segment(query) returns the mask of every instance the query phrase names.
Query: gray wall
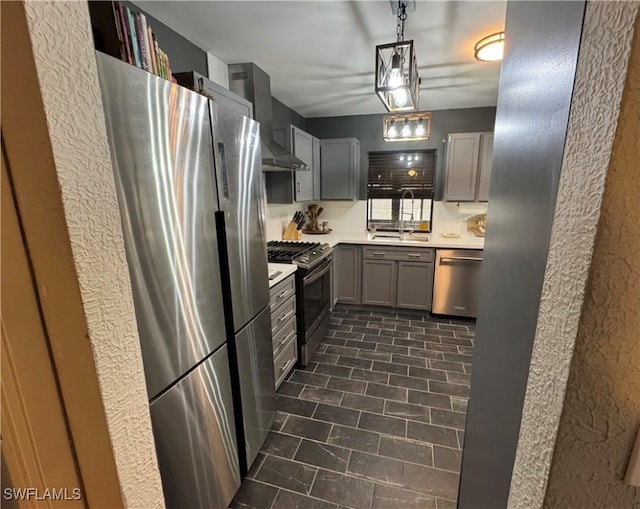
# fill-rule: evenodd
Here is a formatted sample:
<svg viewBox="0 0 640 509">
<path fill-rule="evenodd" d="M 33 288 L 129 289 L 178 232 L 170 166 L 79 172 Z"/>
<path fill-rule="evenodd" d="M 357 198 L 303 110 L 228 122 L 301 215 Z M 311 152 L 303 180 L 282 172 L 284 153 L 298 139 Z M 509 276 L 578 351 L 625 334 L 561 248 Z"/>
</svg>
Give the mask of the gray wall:
<svg viewBox="0 0 640 509">
<path fill-rule="evenodd" d="M 170 65 L 172 72 L 195 71 L 203 75 L 208 77 L 208 69 L 206 52 L 169 27 L 152 16 L 132 2 L 122 2 L 127 6 L 132 9 L 145 14 L 148 25 L 149 23 L 157 37 L 159 47 L 166 52 L 169 57 Z"/>
<path fill-rule="evenodd" d="M 273 117 L 273 124 L 274 128 L 283 127 L 292 124 L 306 131 L 306 122 L 305 118 L 274 97 L 272 97 Z"/>
<path fill-rule="evenodd" d="M 360 199 L 366 199 L 367 167 L 367 152 L 374 151 L 410 150 L 423 149 L 437 149 L 436 188 L 436 200 L 442 197 L 443 181 L 444 141 L 449 133 L 460 132 L 493 131 L 496 111 L 495 106 L 478 108 L 439 110 L 432 111 L 431 130 L 430 140 L 418 142 L 385 142 L 382 137 L 382 119 L 385 114 L 310 118 L 306 118 L 306 130 L 318 138 L 331 138 L 354 137 L 360 139 L 361 149 L 361 170 Z"/>
<path fill-rule="evenodd" d="M 465 436 L 458 507 L 462 509 L 506 508 L 507 504 L 542 290 L 574 81 L 585 2 L 528 2 L 510 1 L 507 8 L 506 23 L 507 52 L 502 66 L 496 120 L 487 232 L 482 270 L 471 391 Z"/>
</svg>

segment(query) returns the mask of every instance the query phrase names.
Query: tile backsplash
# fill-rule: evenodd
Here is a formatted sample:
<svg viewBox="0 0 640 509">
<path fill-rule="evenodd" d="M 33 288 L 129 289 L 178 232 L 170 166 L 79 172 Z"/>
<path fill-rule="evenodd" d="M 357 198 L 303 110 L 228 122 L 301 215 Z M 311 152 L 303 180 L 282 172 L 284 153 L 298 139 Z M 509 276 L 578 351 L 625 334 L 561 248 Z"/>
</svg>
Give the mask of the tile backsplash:
<svg viewBox="0 0 640 509">
<path fill-rule="evenodd" d="M 305 211 L 309 203 L 318 203 L 323 209 L 320 220 L 329 222 L 329 226 L 337 233 L 345 233 L 364 232 L 366 228 L 366 201 L 319 201 L 313 202 L 286 204 L 266 204 L 266 231 L 268 240 L 280 239 L 282 232 L 296 211 Z M 467 218 L 477 214 L 487 213 L 487 203 L 434 202 L 432 226 L 434 233 L 455 233 L 464 234 L 466 230 L 466 222 Z"/>
<path fill-rule="evenodd" d="M 305 211 L 310 203 L 316 203 L 324 209 L 319 220 L 329 222 L 329 227 L 339 233 L 348 233 L 366 230 L 366 201 L 319 201 L 289 204 L 266 204 L 266 228 L 267 240 L 280 239 L 283 231 L 296 211 Z"/>
<path fill-rule="evenodd" d="M 437 234 L 446 233 L 454 233 L 464 235 L 466 232 L 466 220 L 470 217 L 479 214 L 483 214 L 487 212 L 487 203 L 479 202 L 453 202 L 435 201 L 433 208 L 433 232 Z"/>
</svg>

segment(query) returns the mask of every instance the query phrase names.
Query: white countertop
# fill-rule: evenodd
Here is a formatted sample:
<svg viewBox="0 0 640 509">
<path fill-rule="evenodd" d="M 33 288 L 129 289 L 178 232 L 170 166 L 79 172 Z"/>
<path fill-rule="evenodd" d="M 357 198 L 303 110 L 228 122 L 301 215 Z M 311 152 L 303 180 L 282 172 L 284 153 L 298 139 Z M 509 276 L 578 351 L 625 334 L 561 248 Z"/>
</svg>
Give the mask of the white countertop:
<svg viewBox="0 0 640 509">
<path fill-rule="evenodd" d="M 269 280 L 269 288 L 273 287 L 285 279 L 290 275 L 295 273 L 297 269 L 297 265 L 293 264 L 268 263 L 268 268 L 269 276 L 277 272 L 282 272 L 275 278 Z"/>
<path fill-rule="evenodd" d="M 321 242 L 330 244 L 333 247 L 339 243 L 350 244 L 377 245 L 400 246 L 410 247 L 466 249 L 484 249 L 484 237 L 476 237 L 471 233 L 467 232 L 458 238 L 445 238 L 438 232 L 428 234 L 430 240 L 426 241 L 419 240 L 417 241 L 402 241 L 391 238 L 387 239 L 372 239 L 373 234 L 365 231 L 348 233 L 342 232 L 334 232 L 323 235 L 313 235 L 303 234 L 302 241 L 309 242 Z"/>
</svg>

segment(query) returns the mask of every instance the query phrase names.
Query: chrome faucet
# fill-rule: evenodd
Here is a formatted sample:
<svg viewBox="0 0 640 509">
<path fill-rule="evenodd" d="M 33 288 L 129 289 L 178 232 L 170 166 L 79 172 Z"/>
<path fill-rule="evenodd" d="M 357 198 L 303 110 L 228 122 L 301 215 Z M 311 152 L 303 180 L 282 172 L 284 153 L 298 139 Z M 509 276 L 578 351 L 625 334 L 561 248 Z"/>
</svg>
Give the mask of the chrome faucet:
<svg viewBox="0 0 640 509">
<path fill-rule="evenodd" d="M 413 191 L 407 188 L 408 189 L 404 189 L 400 202 L 400 230 L 399 234 L 401 239 L 403 239 L 405 222 L 404 217 L 404 200 L 407 193 L 410 193 L 411 197 L 411 212 L 410 221 L 413 222 L 414 218 L 413 214 L 415 197 Z"/>
</svg>

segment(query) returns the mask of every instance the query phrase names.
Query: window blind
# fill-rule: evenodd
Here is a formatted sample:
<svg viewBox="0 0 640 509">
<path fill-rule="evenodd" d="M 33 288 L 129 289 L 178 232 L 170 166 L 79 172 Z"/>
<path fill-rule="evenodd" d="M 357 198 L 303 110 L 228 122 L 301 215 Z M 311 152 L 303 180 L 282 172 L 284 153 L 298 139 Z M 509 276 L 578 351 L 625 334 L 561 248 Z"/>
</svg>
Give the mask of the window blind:
<svg viewBox="0 0 640 509">
<path fill-rule="evenodd" d="M 370 152 L 368 156 L 368 198 L 372 199 L 383 198 L 399 199 L 404 189 L 412 189 L 415 198 L 432 199 L 434 193 L 435 181 L 436 149 L 416 151 Z"/>
</svg>

